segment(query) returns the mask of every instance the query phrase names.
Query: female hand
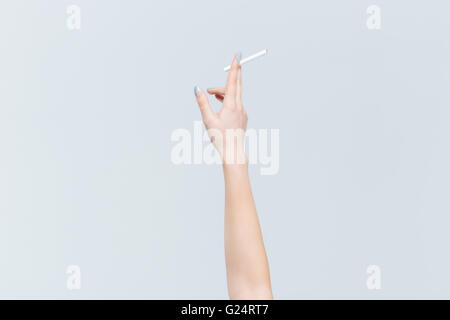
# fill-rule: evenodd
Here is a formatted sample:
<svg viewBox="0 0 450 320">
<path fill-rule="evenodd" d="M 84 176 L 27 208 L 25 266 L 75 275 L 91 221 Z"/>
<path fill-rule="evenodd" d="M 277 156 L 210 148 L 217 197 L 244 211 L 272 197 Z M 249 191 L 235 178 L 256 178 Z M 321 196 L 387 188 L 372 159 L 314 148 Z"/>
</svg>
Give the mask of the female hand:
<svg viewBox="0 0 450 320">
<path fill-rule="evenodd" d="M 225 88 L 218 88 L 208 89 L 208 93 L 213 94 L 223 104 L 221 109 L 216 115 L 212 110 L 206 94 L 197 85 L 194 90 L 204 123 L 212 142 L 222 157 L 225 186 L 225 207 L 224 238 L 228 291 L 231 299 L 273 299 L 272 293 L 269 267 L 258 219 L 256 208 L 252 194 L 248 172 L 247 159 L 244 150 L 244 139 L 248 119 L 241 100 L 241 69 L 239 62 L 242 54 L 238 53 L 233 60 Z"/>
<path fill-rule="evenodd" d="M 233 60 L 225 88 L 211 88 L 207 90 L 208 93 L 214 95 L 218 100 L 222 102 L 222 107 L 218 113 L 214 114 L 206 94 L 200 87 L 195 86 L 194 90 L 200 110 L 204 124 L 208 132 L 210 138 L 225 164 L 246 163 L 247 159 L 245 155 L 244 146 L 245 131 L 247 126 L 248 117 L 241 100 L 241 68 L 239 62 L 241 58 L 241 53 L 238 53 Z"/>
</svg>

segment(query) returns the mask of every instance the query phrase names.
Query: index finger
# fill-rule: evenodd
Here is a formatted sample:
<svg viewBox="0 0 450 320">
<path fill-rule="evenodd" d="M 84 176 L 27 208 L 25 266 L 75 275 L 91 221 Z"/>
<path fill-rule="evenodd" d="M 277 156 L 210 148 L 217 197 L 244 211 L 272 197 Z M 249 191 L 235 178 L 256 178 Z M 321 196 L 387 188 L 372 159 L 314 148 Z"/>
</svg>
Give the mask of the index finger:
<svg viewBox="0 0 450 320">
<path fill-rule="evenodd" d="M 236 91 L 238 76 L 238 71 L 240 67 L 239 63 L 241 59 L 242 55 L 241 51 L 235 57 L 232 63 L 231 68 L 229 72 L 227 81 L 226 86 L 226 90 L 225 99 L 230 96 L 230 99 L 236 99 Z"/>
</svg>

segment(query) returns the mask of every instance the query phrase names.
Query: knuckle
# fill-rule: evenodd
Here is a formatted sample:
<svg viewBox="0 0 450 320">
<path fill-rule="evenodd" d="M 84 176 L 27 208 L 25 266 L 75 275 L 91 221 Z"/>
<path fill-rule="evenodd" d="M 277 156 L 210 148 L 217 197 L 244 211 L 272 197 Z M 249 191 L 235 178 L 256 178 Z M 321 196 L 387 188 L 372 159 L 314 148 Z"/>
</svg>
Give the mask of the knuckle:
<svg viewBox="0 0 450 320">
<path fill-rule="evenodd" d="M 203 117 L 203 122 L 205 126 L 205 127 L 209 128 L 210 126 L 210 121 L 208 117 Z"/>
<path fill-rule="evenodd" d="M 208 114 L 203 113 L 202 115 L 202 119 L 206 127 L 209 127 L 211 123 L 212 119 L 211 118 Z"/>
</svg>

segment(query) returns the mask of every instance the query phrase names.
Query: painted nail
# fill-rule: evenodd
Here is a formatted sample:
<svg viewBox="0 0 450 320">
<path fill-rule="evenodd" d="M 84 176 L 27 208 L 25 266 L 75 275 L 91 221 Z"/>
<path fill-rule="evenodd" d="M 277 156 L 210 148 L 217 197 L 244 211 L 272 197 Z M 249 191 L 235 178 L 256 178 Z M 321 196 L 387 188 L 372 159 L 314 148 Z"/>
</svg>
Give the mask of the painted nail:
<svg viewBox="0 0 450 320">
<path fill-rule="evenodd" d="M 194 94 L 198 97 L 201 93 L 200 88 L 197 86 L 195 86 L 194 89 Z"/>
<path fill-rule="evenodd" d="M 241 53 L 240 51 L 236 58 L 236 61 L 239 63 L 241 59 L 242 55 L 242 51 Z"/>
</svg>

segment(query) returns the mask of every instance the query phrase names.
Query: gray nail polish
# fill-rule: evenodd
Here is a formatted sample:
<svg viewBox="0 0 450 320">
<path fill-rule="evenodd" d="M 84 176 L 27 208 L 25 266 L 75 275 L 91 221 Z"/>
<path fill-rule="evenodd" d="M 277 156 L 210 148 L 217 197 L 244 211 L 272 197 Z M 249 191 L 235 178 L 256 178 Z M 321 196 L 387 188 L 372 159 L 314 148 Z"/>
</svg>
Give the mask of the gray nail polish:
<svg viewBox="0 0 450 320">
<path fill-rule="evenodd" d="M 194 88 L 194 94 L 198 97 L 199 96 L 201 92 L 199 87 L 196 85 Z"/>
<path fill-rule="evenodd" d="M 241 53 L 240 51 L 236 58 L 236 61 L 239 63 L 241 59 L 242 55 L 242 51 Z"/>
</svg>

